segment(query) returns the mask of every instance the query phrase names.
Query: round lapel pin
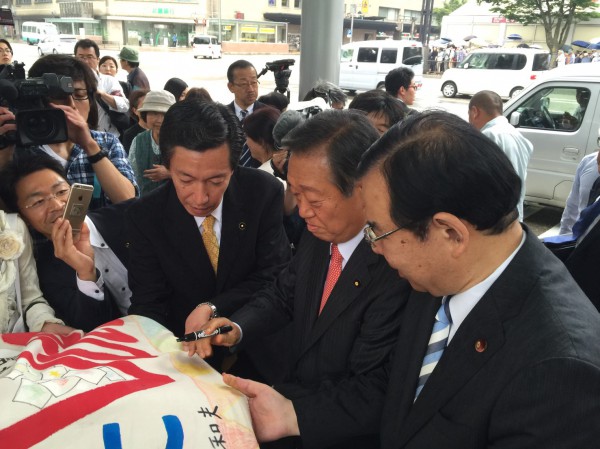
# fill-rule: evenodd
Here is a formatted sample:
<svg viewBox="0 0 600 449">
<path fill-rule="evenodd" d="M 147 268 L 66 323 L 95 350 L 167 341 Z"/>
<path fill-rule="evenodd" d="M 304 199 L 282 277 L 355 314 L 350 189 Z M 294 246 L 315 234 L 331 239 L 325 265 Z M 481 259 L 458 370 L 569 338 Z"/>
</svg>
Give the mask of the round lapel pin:
<svg viewBox="0 0 600 449">
<path fill-rule="evenodd" d="M 485 351 L 487 348 L 487 341 L 483 339 L 477 339 L 475 343 L 475 350 L 480 353 Z"/>
</svg>

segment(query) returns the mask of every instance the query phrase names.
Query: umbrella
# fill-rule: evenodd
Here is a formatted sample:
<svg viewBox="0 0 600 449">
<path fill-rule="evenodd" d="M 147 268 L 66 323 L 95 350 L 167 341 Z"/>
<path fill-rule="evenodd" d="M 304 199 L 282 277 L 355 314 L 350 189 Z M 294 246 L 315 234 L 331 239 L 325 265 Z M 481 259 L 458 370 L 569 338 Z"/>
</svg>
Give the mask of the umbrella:
<svg viewBox="0 0 600 449">
<path fill-rule="evenodd" d="M 471 35 L 464 37 L 463 40 L 466 41 L 470 41 L 472 39 L 478 37 L 475 35 Z"/>
<path fill-rule="evenodd" d="M 600 48 L 600 43 L 591 43 L 587 48 L 587 49 L 594 50 L 599 50 Z"/>
<path fill-rule="evenodd" d="M 482 47 L 487 47 L 489 46 L 489 42 L 486 41 L 486 40 L 479 38 L 474 38 L 470 40 L 469 43 L 471 46 Z"/>
<path fill-rule="evenodd" d="M 453 40 L 450 38 L 441 37 L 440 39 L 447 42 L 451 42 Z"/>
<path fill-rule="evenodd" d="M 522 40 L 522 36 L 518 34 L 511 34 L 507 36 L 507 39 L 512 40 Z"/>
<path fill-rule="evenodd" d="M 590 42 L 588 42 L 580 40 L 576 40 L 572 42 L 571 45 L 584 48 L 588 48 L 590 44 Z"/>
<path fill-rule="evenodd" d="M 528 44 L 524 43 L 522 43 L 518 45 L 517 48 L 530 48 Z"/>
</svg>

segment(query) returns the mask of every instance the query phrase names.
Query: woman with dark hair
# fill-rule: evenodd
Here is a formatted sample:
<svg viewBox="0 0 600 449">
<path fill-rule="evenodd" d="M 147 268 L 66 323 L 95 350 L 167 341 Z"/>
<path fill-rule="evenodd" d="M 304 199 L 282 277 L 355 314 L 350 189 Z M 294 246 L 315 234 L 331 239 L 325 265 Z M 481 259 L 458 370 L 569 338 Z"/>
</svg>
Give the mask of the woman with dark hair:
<svg viewBox="0 0 600 449">
<path fill-rule="evenodd" d="M 6 65 L 11 63 L 12 61 L 13 55 L 13 51 L 12 47 L 8 41 L 4 39 L 0 39 L 0 65 Z"/>
<path fill-rule="evenodd" d="M 182 95 L 184 96 L 183 100 L 189 100 L 198 99 L 204 102 L 213 102 L 212 98 L 207 90 L 204 88 L 193 87 L 186 90 Z"/>
<path fill-rule="evenodd" d="M 115 77 L 118 71 L 118 65 L 116 59 L 113 57 L 108 55 L 103 57 L 99 60 L 99 69 L 100 73 L 110 76 Z"/>
<path fill-rule="evenodd" d="M 148 91 L 144 89 L 131 92 L 129 96 L 129 101 L 130 107 L 129 112 L 130 116 L 135 123 L 124 132 L 122 138 L 122 144 L 127 154 L 129 154 L 131 145 L 136 136 L 142 132 L 148 129 L 148 126 L 142 117 L 138 110 L 141 106 Z"/>
<path fill-rule="evenodd" d="M 247 138 L 246 142 L 253 158 L 257 160 L 262 164 L 259 168 L 273 174 L 273 170 L 270 163 L 275 147 L 273 135 L 273 129 L 281 113 L 278 109 L 268 106 L 256 110 L 244 119 L 243 126 Z"/>
<path fill-rule="evenodd" d="M 45 73 L 52 73 L 73 78 L 73 93 L 54 94 L 45 99 L 54 107 L 63 111 L 66 119 L 68 135 L 68 141 L 30 147 L 31 151 L 45 153 L 60 161 L 67 173 L 67 180 L 71 183 L 77 182 L 94 186 L 94 191 L 90 208 L 98 208 L 109 203 L 117 203 L 135 197 L 137 188 L 133 171 L 121 144 L 113 134 L 95 131 L 98 118 L 98 110 L 95 96 L 97 85 L 96 77 L 87 64 L 73 57 L 64 55 L 48 55 L 37 60 L 29 70 L 29 77 L 40 77 Z M 14 153 L 18 158 L 19 150 Z"/>
</svg>

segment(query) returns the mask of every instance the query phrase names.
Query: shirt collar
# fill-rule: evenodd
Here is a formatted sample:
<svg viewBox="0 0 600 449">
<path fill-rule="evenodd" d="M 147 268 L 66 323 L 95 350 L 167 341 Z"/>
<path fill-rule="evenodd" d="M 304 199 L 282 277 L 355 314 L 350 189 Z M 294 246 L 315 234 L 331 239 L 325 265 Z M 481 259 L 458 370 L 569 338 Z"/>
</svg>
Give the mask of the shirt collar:
<svg viewBox="0 0 600 449">
<path fill-rule="evenodd" d="M 489 121 L 482 127 L 480 131 L 484 131 L 486 129 L 498 124 L 501 122 L 509 123 L 508 122 L 507 118 L 501 115 Z"/>
<path fill-rule="evenodd" d="M 101 234 L 100 234 L 92 220 L 87 215 L 84 221 L 87 225 L 90 232 L 90 242 L 91 246 L 98 248 L 107 248 L 108 246 L 105 241 Z"/>
<path fill-rule="evenodd" d="M 242 110 L 246 110 L 247 112 L 246 116 L 251 114 L 252 113 L 254 108 L 254 104 L 251 105 L 247 108 L 245 109 L 241 108 L 234 100 L 234 105 L 236 116 L 241 119 L 241 112 Z"/>
<path fill-rule="evenodd" d="M 498 278 L 504 271 L 524 244 L 527 232 L 523 231 L 522 239 L 519 245 L 497 269 L 485 279 L 479 283 L 465 291 L 459 293 L 452 296 L 449 304 L 450 314 L 452 318 L 452 324 L 450 330 L 449 341 L 450 341 L 464 320 Z"/>
<path fill-rule="evenodd" d="M 222 223 L 222 213 L 223 203 L 223 199 L 222 197 L 221 201 L 217 207 L 210 215 L 212 215 L 218 223 Z M 197 217 L 195 216 L 194 218 L 196 222 L 198 227 L 200 227 L 206 218 L 207 217 Z"/>
<path fill-rule="evenodd" d="M 342 264 L 342 268 L 344 268 L 348 260 L 349 260 L 353 253 L 364 237 L 364 233 L 362 229 L 356 236 L 349 240 L 345 242 L 337 244 L 339 252 L 342 256 L 343 260 Z M 330 246 L 330 255 L 331 253 L 331 244 Z"/>
</svg>

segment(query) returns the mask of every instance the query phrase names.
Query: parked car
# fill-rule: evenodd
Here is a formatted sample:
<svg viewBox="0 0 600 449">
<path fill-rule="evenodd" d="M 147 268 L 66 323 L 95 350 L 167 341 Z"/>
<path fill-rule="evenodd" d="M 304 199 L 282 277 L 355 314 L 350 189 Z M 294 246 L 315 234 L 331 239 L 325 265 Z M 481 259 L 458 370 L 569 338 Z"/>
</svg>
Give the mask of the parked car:
<svg viewBox="0 0 600 449">
<path fill-rule="evenodd" d="M 375 40 L 349 43 L 342 46 L 341 50 L 339 87 L 352 92 L 359 90 L 383 89 L 385 85 L 385 78 L 389 71 L 397 67 L 405 66 L 411 68 L 415 74 L 414 84 L 421 88 L 423 72 L 423 48 L 420 42 L 409 40 L 390 40 Z"/>
<path fill-rule="evenodd" d="M 449 98 L 454 97 L 458 94 L 473 95 L 482 90 L 490 90 L 495 92 L 503 98 L 511 98 L 520 92 L 525 87 L 534 81 L 548 69 L 549 59 L 549 51 L 520 48 L 489 48 L 474 51 L 467 56 L 464 61 L 455 68 L 449 69 L 443 72 L 441 89 L 443 96 Z"/>
<path fill-rule="evenodd" d="M 222 58 L 221 46 L 216 36 L 204 35 L 195 35 L 192 40 L 193 53 L 195 60 L 199 57 L 214 59 L 215 58 Z"/>
<path fill-rule="evenodd" d="M 62 34 L 60 35 L 49 36 L 42 40 L 38 44 L 38 54 L 41 56 L 48 54 L 63 54 L 74 55 L 74 47 L 78 39 L 76 36 L 70 35 Z"/>
<path fill-rule="evenodd" d="M 504 114 L 535 147 L 529 162 L 526 183 L 526 201 L 547 205 L 563 207 L 571 190 L 576 169 L 582 158 L 598 149 L 598 130 L 600 126 L 600 72 L 595 64 L 571 64 L 548 72 L 544 77 L 523 90 L 521 94 L 507 103 L 504 108 Z"/>
</svg>

